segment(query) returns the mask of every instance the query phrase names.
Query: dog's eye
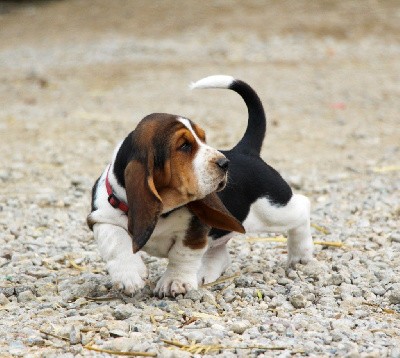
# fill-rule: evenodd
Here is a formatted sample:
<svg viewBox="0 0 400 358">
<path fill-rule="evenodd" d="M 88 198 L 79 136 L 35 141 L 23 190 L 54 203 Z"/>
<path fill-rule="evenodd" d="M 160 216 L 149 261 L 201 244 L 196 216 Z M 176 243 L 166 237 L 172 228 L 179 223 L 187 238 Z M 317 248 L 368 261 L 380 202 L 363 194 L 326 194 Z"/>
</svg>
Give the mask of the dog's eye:
<svg viewBox="0 0 400 358">
<path fill-rule="evenodd" d="M 190 142 L 186 141 L 177 149 L 184 152 L 191 152 L 192 148 L 192 144 Z"/>
</svg>

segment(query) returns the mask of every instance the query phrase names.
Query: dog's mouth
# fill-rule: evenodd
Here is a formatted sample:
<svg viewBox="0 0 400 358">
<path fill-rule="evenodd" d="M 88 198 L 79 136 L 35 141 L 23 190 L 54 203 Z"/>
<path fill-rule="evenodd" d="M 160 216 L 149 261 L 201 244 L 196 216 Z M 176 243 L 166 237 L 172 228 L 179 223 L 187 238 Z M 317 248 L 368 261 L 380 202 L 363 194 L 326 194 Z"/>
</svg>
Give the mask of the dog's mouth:
<svg viewBox="0 0 400 358">
<path fill-rule="evenodd" d="M 227 182 L 227 178 L 225 177 L 218 185 L 216 190 L 217 192 L 222 191 L 225 187 Z"/>
</svg>

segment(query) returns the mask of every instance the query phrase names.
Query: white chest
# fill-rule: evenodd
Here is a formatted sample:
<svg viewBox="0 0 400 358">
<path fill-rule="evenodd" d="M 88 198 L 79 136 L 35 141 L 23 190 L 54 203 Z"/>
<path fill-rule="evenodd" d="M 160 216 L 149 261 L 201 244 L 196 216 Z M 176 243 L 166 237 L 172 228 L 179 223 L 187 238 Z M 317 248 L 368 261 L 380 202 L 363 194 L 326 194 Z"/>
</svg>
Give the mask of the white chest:
<svg viewBox="0 0 400 358">
<path fill-rule="evenodd" d="M 184 240 L 192 215 L 185 206 L 184 207 L 173 212 L 165 218 L 160 217 L 160 218 L 150 239 L 142 249 L 144 251 L 150 255 L 164 258 L 168 257 L 168 253 L 172 246 L 179 240 Z"/>
</svg>

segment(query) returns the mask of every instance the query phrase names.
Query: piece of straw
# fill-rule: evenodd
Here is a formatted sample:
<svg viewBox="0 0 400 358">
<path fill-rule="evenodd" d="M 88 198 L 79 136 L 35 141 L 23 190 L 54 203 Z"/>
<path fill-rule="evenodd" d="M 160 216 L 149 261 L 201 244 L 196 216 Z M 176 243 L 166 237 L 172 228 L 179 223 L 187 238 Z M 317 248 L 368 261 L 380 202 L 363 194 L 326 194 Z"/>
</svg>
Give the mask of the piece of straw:
<svg viewBox="0 0 400 358">
<path fill-rule="evenodd" d="M 85 345 L 84 348 L 90 350 L 102 353 L 113 354 L 111 355 L 128 356 L 134 356 L 153 357 L 157 357 L 157 355 L 156 353 L 146 352 L 125 352 L 109 350 L 99 348 L 91 346 L 92 345 Z"/>
<path fill-rule="evenodd" d="M 233 280 L 241 276 L 240 274 L 235 274 L 235 275 L 228 277 L 224 277 L 210 283 L 202 285 L 203 288 L 207 288 L 210 287 L 226 282 Z"/>
</svg>

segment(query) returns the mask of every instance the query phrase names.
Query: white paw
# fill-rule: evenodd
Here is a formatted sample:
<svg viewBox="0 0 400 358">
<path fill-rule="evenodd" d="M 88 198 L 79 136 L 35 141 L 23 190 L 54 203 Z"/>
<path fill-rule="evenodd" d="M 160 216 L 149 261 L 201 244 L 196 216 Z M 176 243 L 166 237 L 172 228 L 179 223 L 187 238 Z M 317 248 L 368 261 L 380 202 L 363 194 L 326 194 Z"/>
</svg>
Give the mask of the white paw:
<svg viewBox="0 0 400 358">
<path fill-rule="evenodd" d="M 295 265 L 299 263 L 303 264 L 307 264 L 309 262 L 313 259 L 313 243 L 311 238 L 291 245 L 288 245 L 288 267 L 295 267 Z"/>
<path fill-rule="evenodd" d="M 230 265 L 231 261 L 227 248 L 225 245 L 209 249 L 207 253 L 203 256 L 202 263 L 201 267 L 198 273 L 198 281 L 199 285 L 210 283 L 216 281 L 222 274 Z"/>
<path fill-rule="evenodd" d="M 230 257 L 226 256 L 227 257 L 221 257 L 221 260 L 218 262 L 214 260 L 208 260 L 203 262 L 197 275 L 199 285 L 204 285 L 208 283 L 213 282 L 219 279 L 224 272 L 229 266 L 231 262 Z"/>
<path fill-rule="evenodd" d="M 147 268 L 139 257 L 139 260 L 125 261 L 121 261 L 115 260 L 108 262 L 107 267 L 109 273 L 112 281 L 115 287 L 125 292 L 126 294 L 131 295 L 137 292 L 142 289 L 145 285 L 143 278 L 147 278 Z"/>
<path fill-rule="evenodd" d="M 196 276 L 184 278 L 179 276 L 179 274 L 170 274 L 167 270 L 157 283 L 156 287 L 154 290 L 154 294 L 159 297 L 162 298 L 166 296 L 170 296 L 175 297 L 180 294 L 185 294 L 189 291 L 198 288 L 197 282 L 197 278 Z"/>
<path fill-rule="evenodd" d="M 221 267 L 216 268 L 208 265 L 202 265 L 202 266 L 198 273 L 198 284 L 201 285 L 207 284 L 216 281 L 222 274 L 227 266 L 222 269 Z"/>
</svg>

